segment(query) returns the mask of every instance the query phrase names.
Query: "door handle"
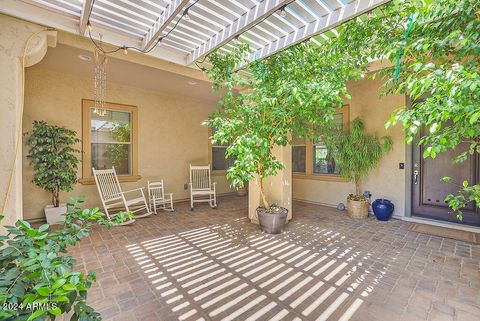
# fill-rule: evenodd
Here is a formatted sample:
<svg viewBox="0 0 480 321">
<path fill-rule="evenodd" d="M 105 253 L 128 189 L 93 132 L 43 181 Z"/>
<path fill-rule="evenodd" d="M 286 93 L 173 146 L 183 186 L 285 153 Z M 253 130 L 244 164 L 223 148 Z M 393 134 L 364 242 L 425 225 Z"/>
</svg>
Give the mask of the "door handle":
<svg viewBox="0 0 480 321">
<path fill-rule="evenodd" d="M 413 175 L 413 180 L 415 185 L 419 184 L 418 183 L 418 176 L 419 172 L 418 170 L 414 170 Z"/>
</svg>

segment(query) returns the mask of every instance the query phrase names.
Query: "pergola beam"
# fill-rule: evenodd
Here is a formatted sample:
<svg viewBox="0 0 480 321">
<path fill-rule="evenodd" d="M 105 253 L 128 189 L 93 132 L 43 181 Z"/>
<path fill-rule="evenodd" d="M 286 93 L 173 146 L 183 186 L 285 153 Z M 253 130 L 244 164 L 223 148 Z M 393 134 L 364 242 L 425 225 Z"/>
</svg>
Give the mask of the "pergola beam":
<svg viewBox="0 0 480 321">
<path fill-rule="evenodd" d="M 83 3 L 80 19 L 79 26 L 79 33 L 82 37 L 84 35 L 87 28 L 88 20 L 90 15 L 93 8 L 93 0 L 85 0 Z"/>
<path fill-rule="evenodd" d="M 189 0 L 173 0 L 165 9 L 165 10 L 157 20 L 152 27 L 148 32 L 142 42 L 142 49 L 147 49 L 160 37 L 162 33 L 167 27 L 170 23 L 181 11 L 188 4 Z"/>
<path fill-rule="evenodd" d="M 389 1 L 390 0 L 356 0 L 349 3 L 342 8 L 340 8 L 306 25 L 282 38 L 273 41 L 268 45 L 256 51 L 250 55 L 250 60 L 259 60 L 264 59 L 276 53 L 289 47 L 304 41 L 316 35 L 321 34 L 338 26 L 344 23 Z"/>
<path fill-rule="evenodd" d="M 191 52 L 187 58 L 187 66 L 197 60 L 202 58 L 209 53 L 218 48 L 224 45 L 237 36 L 241 34 L 272 14 L 286 4 L 290 2 L 289 0 L 269 0 L 260 2 L 240 17 L 236 19 L 229 25 L 211 37 Z"/>
</svg>

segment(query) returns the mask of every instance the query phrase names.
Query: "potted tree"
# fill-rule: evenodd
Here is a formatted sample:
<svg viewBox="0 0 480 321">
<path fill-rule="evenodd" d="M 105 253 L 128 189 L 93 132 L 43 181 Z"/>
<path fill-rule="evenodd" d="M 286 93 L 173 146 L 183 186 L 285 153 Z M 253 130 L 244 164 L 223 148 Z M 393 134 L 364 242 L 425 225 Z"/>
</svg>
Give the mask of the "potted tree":
<svg viewBox="0 0 480 321">
<path fill-rule="evenodd" d="M 348 97 L 345 79 L 354 78 L 355 72 L 351 64 L 339 64 L 326 68 L 325 56 L 317 54 L 318 48 L 308 43 L 304 43 L 293 47 L 286 51 L 263 60 L 252 62 L 248 59 L 250 52 L 248 46 L 241 44 L 235 47 L 229 55 L 216 52 L 208 56 L 212 67 L 207 73 L 213 81 L 213 89 L 223 89 L 223 96 L 220 102 L 221 108 L 215 111 L 204 124 L 215 129 L 211 138 L 217 144 L 228 144 L 225 157 L 232 157 L 235 161 L 226 173 L 234 188 L 242 188 L 246 181 L 257 180 L 259 186 L 260 202 L 257 212 L 258 220 L 263 231 L 269 233 L 278 233 L 283 230 L 287 216 L 287 209 L 271 204 L 265 186 L 265 179 L 278 173 L 285 166 L 272 154 L 272 149 L 277 146 L 285 146 L 292 143 L 292 137 L 305 137 L 314 138 L 318 130 L 313 130 L 333 121 L 335 109 L 343 104 L 343 98 Z"/>
<path fill-rule="evenodd" d="M 80 141 L 76 136 L 76 132 L 62 127 L 47 124 L 45 121 L 34 121 L 32 130 L 26 133 L 26 143 L 29 147 L 29 151 L 27 157 L 34 170 L 34 176 L 32 182 L 36 185 L 51 193 L 52 202 L 44 208 L 46 219 L 49 224 L 54 224 L 65 219 L 63 216 L 67 210 L 66 204 L 60 202 L 60 191 L 71 191 L 74 185 L 77 181 L 77 170 L 79 161 L 76 155 L 79 151 L 72 146 Z"/>
<path fill-rule="evenodd" d="M 369 200 L 362 195 L 361 182 L 367 175 L 370 170 L 376 167 L 383 156 L 392 150 L 393 144 L 391 138 L 388 136 L 379 137 L 375 135 L 370 135 L 365 133 L 365 125 L 363 120 L 357 117 L 351 123 L 348 129 L 330 130 L 324 137 L 325 143 L 328 149 L 332 150 L 333 156 L 340 170 L 340 175 L 355 184 L 355 194 L 350 194 L 347 199 L 347 212 L 350 217 L 357 218 L 366 218 L 368 214 Z"/>
</svg>

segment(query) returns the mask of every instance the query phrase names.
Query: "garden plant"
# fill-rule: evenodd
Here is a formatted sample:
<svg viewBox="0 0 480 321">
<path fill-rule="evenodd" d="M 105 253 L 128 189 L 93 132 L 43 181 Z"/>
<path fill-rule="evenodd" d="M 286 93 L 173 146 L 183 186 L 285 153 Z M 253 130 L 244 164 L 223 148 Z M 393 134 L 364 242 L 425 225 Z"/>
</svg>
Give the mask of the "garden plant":
<svg viewBox="0 0 480 321">
<path fill-rule="evenodd" d="M 82 320 L 86 321 L 101 320 L 101 316 L 86 303 L 88 291 L 95 280 L 95 272 L 91 270 L 88 274 L 73 271 L 75 260 L 66 254 L 69 246 L 73 246 L 83 238 L 89 236 L 91 230 L 94 225 L 102 225 L 108 228 L 114 224 L 122 223 L 133 216 L 130 212 L 119 213 L 114 219 L 109 220 L 97 209 L 81 209 L 84 197 L 74 197 L 69 203 L 65 219 L 60 228 L 52 230 L 48 223 L 36 228 L 32 227 L 28 222 L 21 220 L 17 221 L 15 226 L 6 226 L 8 234 L 0 237 L 1 246 L 0 257 L 0 320 L 54 320 L 63 314 L 72 312 L 71 321 Z"/>
<path fill-rule="evenodd" d="M 60 191 L 71 191 L 74 185 L 77 181 L 77 170 L 79 161 L 76 154 L 80 151 L 72 147 L 80 141 L 76 136 L 76 132 L 62 127 L 47 124 L 45 121 L 34 121 L 32 130 L 26 133 L 26 143 L 29 148 L 27 157 L 34 171 L 33 183 L 38 186 L 51 193 L 52 197 L 52 205 L 59 208 L 60 202 Z"/>
</svg>

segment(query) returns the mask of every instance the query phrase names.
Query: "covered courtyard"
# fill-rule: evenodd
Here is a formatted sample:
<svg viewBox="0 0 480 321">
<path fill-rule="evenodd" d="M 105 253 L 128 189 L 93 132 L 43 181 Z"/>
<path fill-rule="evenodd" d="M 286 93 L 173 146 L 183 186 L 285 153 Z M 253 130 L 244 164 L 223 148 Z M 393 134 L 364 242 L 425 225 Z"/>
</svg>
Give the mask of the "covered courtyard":
<svg viewBox="0 0 480 321">
<path fill-rule="evenodd" d="M 480 1 L 471 0 L 0 0 L 0 321 L 171 321 L 256 321 L 479 321 L 480 313 Z"/>
<path fill-rule="evenodd" d="M 295 219 L 282 235 L 269 235 L 262 233 L 246 219 L 247 207 L 245 198 L 230 196 L 220 198 L 218 209 L 214 210 L 205 205 L 190 211 L 187 203 L 178 204 L 175 214 L 163 212 L 134 225 L 114 229 L 109 232 L 98 230 L 71 250 L 80 270 L 97 270 L 97 283 L 89 293 L 89 303 L 101 313 L 105 320 L 337 320 L 345 321 L 426 320 L 477 320 L 480 316 L 480 300 L 478 270 L 480 246 L 454 240 L 408 231 L 408 223 L 400 221 L 381 222 L 371 219 L 360 221 L 346 217 L 342 212 L 326 207 L 298 202 L 294 203 Z"/>
</svg>

